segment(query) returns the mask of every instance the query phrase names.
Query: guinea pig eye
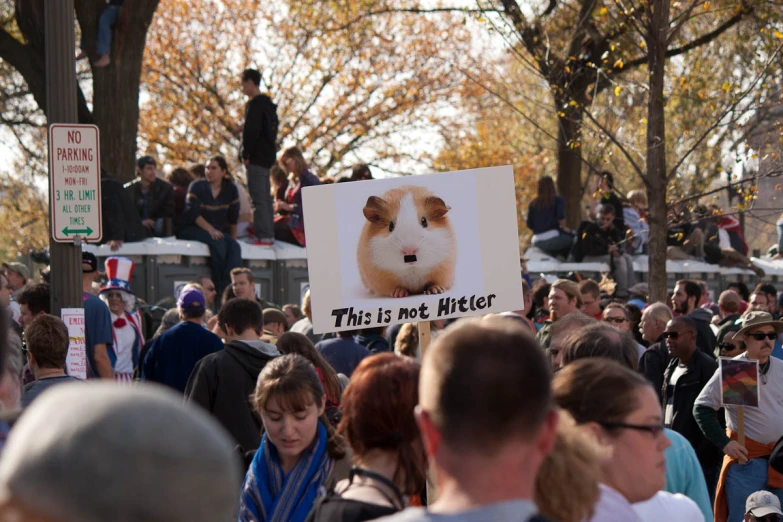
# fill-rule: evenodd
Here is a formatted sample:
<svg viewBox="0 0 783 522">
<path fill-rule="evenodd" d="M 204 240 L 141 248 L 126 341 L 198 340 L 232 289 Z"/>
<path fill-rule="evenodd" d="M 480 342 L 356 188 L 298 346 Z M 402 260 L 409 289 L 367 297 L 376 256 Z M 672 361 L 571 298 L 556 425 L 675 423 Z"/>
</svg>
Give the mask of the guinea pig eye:
<svg viewBox="0 0 783 522">
<path fill-rule="evenodd" d="M 422 227 L 427 228 L 428 226 L 428 222 L 425 216 L 421 218 L 421 223 Z"/>
<path fill-rule="evenodd" d="M 390 233 L 394 231 L 395 225 L 393 221 L 390 221 L 389 226 L 389 231 Z"/>
</svg>

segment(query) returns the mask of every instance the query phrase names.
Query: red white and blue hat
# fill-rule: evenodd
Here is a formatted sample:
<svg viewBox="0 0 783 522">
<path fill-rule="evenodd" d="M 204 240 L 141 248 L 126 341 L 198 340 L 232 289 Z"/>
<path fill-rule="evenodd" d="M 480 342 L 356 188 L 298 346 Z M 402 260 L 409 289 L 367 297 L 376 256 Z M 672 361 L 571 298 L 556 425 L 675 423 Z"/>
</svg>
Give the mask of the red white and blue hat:
<svg viewBox="0 0 783 522">
<path fill-rule="evenodd" d="M 131 280 L 135 263 L 129 259 L 124 257 L 108 257 L 105 262 L 106 275 L 108 279 L 106 285 L 101 289 L 100 294 L 114 290 L 121 290 L 127 292 L 132 295 L 136 295 L 131 290 L 129 282 Z"/>
</svg>

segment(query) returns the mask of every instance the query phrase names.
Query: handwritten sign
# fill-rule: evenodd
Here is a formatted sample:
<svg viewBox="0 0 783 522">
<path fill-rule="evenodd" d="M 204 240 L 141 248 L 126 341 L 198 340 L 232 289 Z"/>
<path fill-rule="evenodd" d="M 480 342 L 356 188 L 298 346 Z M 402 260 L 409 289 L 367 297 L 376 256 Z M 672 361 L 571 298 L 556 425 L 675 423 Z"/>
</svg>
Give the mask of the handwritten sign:
<svg viewBox="0 0 783 522">
<path fill-rule="evenodd" d="M 87 378 L 87 361 L 85 335 L 85 316 L 83 308 L 65 308 L 61 310 L 61 318 L 68 329 L 69 335 L 69 347 L 66 359 L 66 373 L 71 376 L 83 380 Z"/>
<path fill-rule="evenodd" d="M 728 405 L 758 407 L 759 403 L 759 372 L 758 361 L 753 361 L 740 359 L 720 358 L 720 364 L 722 395 L 722 405 Z"/>
</svg>

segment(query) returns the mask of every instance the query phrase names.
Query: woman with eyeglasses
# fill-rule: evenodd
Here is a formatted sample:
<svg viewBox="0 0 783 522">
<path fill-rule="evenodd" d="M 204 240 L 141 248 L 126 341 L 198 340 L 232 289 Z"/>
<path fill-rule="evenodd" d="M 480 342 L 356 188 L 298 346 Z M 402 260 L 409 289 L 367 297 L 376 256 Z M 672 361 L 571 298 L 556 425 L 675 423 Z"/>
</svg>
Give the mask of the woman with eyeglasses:
<svg viewBox="0 0 783 522">
<path fill-rule="evenodd" d="M 671 444 L 663 431 L 663 414 L 655 391 L 643 376 L 613 361 L 599 357 L 578 360 L 565 366 L 555 377 L 553 386 L 555 403 L 568 412 L 582 429 L 610 449 L 601 466 L 600 496 L 590 520 L 597 522 L 612 520 L 635 522 L 642 520 L 631 505 L 648 500 L 665 487 L 666 464 L 664 450 Z"/>
</svg>

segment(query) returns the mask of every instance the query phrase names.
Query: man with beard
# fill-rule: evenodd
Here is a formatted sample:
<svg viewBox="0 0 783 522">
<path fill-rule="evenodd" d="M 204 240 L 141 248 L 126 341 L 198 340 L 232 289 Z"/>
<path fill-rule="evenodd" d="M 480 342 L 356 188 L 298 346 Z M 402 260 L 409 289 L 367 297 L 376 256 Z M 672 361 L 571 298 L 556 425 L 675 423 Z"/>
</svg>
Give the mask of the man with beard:
<svg viewBox="0 0 783 522">
<path fill-rule="evenodd" d="M 543 348 L 548 349 L 551 343 L 551 334 L 550 330 L 553 323 L 571 313 L 580 309 L 582 305 L 582 297 L 577 283 L 566 279 L 558 279 L 551 286 L 548 298 L 548 302 L 550 311 L 550 318 L 544 324 L 536 336 L 536 339 Z"/>
<path fill-rule="evenodd" d="M 698 308 L 697 304 L 700 300 L 701 296 L 701 288 L 696 282 L 684 279 L 677 281 L 671 301 L 672 307 L 676 313 L 688 317 L 693 320 L 696 325 L 697 331 L 697 336 L 696 343 L 698 348 L 714 358 L 714 351 L 717 344 L 717 340 L 710 326 L 712 318 L 712 313 L 706 309 Z"/>
</svg>

